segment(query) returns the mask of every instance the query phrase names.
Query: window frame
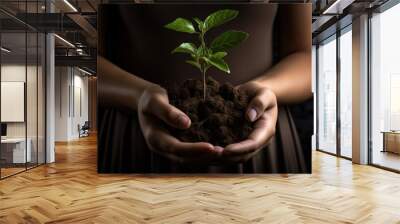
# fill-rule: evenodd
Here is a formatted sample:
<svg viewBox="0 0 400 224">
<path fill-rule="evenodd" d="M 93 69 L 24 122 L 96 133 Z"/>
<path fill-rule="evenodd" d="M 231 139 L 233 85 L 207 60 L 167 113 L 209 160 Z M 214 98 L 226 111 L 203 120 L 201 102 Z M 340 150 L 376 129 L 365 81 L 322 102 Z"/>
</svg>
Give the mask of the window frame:
<svg viewBox="0 0 400 224">
<path fill-rule="evenodd" d="M 334 156 L 348 160 L 352 160 L 352 158 L 342 155 L 341 150 L 341 129 L 340 106 L 341 101 L 340 92 L 341 71 L 340 64 L 340 37 L 348 32 L 352 32 L 352 24 L 351 22 L 345 26 L 326 38 L 318 42 L 316 45 L 315 58 L 316 56 L 316 97 L 317 101 L 316 106 L 316 123 L 317 121 L 316 128 L 316 150 L 320 152 L 326 153 Z M 320 105 L 318 101 L 320 92 L 319 91 L 320 76 L 319 71 L 319 62 L 318 64 L 319 56 L 319 52 L 318 50 L 321 44 L 329 42 L 331 41 L 336 41 L 336 101 L 336 153 L 329 152 L 325 150 L 320 148 L 319 137 L 320 130 L 319 129 L 319 113 Z"/>
<path fill-rule="evenodd" d="M 372 48 L 373 43 L 372 32 L 372 20 L 375 14 L 381 14 L 395 6 L 400 5 L 400 0 L 389 0 L 381 5 L 368 11 L 368 36 L 367 34 L 368 42 L 368 55 L 367 60 L 368 67 L 367 71 L 368 87 L 368 109 L 367 113 L 368 119 L 368 131 L 367 129 L 368 135 L 368 153 L 367 151 L 368 156 L 367 161 L 368 165 L 396 173 L 400 173 L 400 169 L 396 169 L 379 164 L 373 162 L 373 143 L 372 120 L 372 90 L 373 92 L 372 83 L 372 71 L 373 67 L 372 56 L 373 53 Z"/>
</svg>

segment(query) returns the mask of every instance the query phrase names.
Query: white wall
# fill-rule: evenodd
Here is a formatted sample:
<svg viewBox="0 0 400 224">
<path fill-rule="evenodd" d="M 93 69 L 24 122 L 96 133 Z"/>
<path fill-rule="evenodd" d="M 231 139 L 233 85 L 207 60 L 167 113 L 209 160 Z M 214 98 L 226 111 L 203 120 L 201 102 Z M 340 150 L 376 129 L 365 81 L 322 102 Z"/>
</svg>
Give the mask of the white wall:
<svg viewBox="0 0 400 224">
<path fill-rule="evenodd" d="M 1 82 L 24 82 L 26 85 L 26 105 L 22 109 L 24 114 L 26 111 L 27 120 L 23 122 L 6 122 L 7 126 L 7 138 L 25 138 L 25 134 L 29 140 L 32 153 L 32 161 L 35 162 L 37 157 L 40 163 L 44 163 L 45 137 L 45 132 L 44 128 L 45 124 L 44 111 L 44 76 L 41 66 L 37 67 L 29 64 L 26 68 L 25 64 L 3 64 L 1 67 Z M 1 110 L 8 110 L 11 108 L 1 108 Z M 36 156 L 38 152 L 40 156 Z M 7 97 L 6 95 L 1 97 Z"/>
<path fill-rule="evenodd" d="M 30 77 L 30 75 L 36 76 L 36 66 L 29 66 L 25 67 L 25 65 L 13 64 L 7 64 L 1 66 L 1 81 L 9 82 L 11 81 L 26 82 L 25 77 L 26 79 L 26 70 L 27 68 L 27 73 L 29 84 L 29 86 L 36 86 L 36 79 L 33 84 L 33 78 Z M 25 122 L 12 122 L 7 124 L 7 137 L 25 137 Z M 27 102 L 29 105 L 32 101 L 35 103 L 27 106 L 36 107 L 36 88 L 27 88 Z M 28 122 L 36 122 L 37 117 L 36 114 L 28 113 L 27 116 Z M 34 126 L 29 124 L 28 124 L 28 128 Z M 1 108 L 2 110 L 6 110 L 8 108 Z M 28 110 L 32 111 L 33 107 Z M 29 136 L 29 129 L 28 131 L 28 138 Z M 35 128 L 36 130 L 36 125 Z"/>
<path fill-rule="evenodd" d="M 56 75 L 55 108 L 55 141 L 67 141 L 79 138 L 78 125 L 83 125 L 85 121 L 88 121 L 88 78 L 76 68 L 68 67 L 56 67 Z"/>
<path fill-rule="evenodd" d="M 18 81 L 25 82 L 25 77 L 26 73 L 25 69 L 25 64 L 23 65 L 14 64 L 11 64 L 7 65 L 2 65 L 1 68 L 1 81 Z M 25 137 L 25 123 L 23 122 L 14 122 L 10 123 L 7 123 L 7 137 Z M 1 108 L 1 110 L 5 110 L 7 108 Z M 27 69 L 30 70 L 30 68 Z"/>
<path fill-rule="evenodd" d="M 65 67 L 56 67 L 55 70 L 55 128 L 55 141 L 68 141 L 69 126 L 68 122 L 69 114 L 68 107 L 69 109 L 69 96 L 68 96 L 70 80 L 69 72 L 69 68 Z"/>
<path fill-rule="evenodd" d="M 7 82 L 1 81 L 1 108 L 6 108 L 3 110 L 1 110 L 1 122 L 24 122 L 25 120 L 24 116 L 25 100 L 25 82 Z"/>
</svg>

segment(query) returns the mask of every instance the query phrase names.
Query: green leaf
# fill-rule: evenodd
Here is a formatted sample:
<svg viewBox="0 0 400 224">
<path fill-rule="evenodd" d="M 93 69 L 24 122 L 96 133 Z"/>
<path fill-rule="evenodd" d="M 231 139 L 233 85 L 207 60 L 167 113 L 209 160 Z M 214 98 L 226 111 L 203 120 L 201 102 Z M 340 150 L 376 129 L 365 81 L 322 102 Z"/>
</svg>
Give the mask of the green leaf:
<svg viewBox="0 0 400 224">
<path fill-rule="evenodd" d="M 221 52 L 217 52 L 213 54 L 213 57 L 220 58 L 224 58 L 227 54 L 228 53 L 223 51 Z"/>
<path fill-rule="evenodd" d="M 213 51 L 213 52 L 226 51 L 234 47 L 243 41 L 248 38 L 248 33 L 240 31 L 236 31 L 232 30 L 231 31 L 227 31 L 223 33 L 217 37 L 213 40 L 210 47 Z"/>
<path fill-rule="evenodd" d="M 221 58 L 214 57 L 206 58 L 208 57 L 203 57 L 204 60 L 208 63 L 212 65 L 220 70 L 229 74 L 230 72 L 230 70 L 228 64 Z"/>
<path fill-rule="evenodd" d="M 195 45 L 192 43 L 183 43 L 180 45 L 171 52 L 172 54 L 175 53 L 181 53 L 196 54 L 197 50 Z"/>
<path fill-rule="evenodd" d="M 235 10 L 226 9 L 224 10 L 220 10 L 215 12 L 211 14 L 206 18 L 204 23 L 205 27 L 205 31 L 207 31 L 213 28 L 223 24 L 235 18 L 236 18 L 239 13 L 239 12 Z"/>
<path fill-rule="evenodd" d="M 201 68 L 200 64 L 195 61 L 189 60 L 187 60 L 186 63 L 190 64 L 201 70 Z"/>
<path fill-rule="evenodd" d="M 197 55 L 202 56 L 204 56 L 203 47 L 201 45 L 197 48 L 197 52 L 196 50 Z"/>
<path fill-rule="evenodd" d="M 198 24 L 198 29 L 201 31 L 203 31 L 204 27 L 204 22 L 199 19 L 200 18 L 195 17 L 194 19 L 193 17 L 194 21 Z"/>
<path fill-rule="evenodd" d="M 191 34 L 196 33 L 196 31 L 193 25 L 189 20 L 182 18 L 177 18 L 177 19 L 170 23 L 164 26 L 165 28 L 180 32 L 190 33 Z"/>
</svg>

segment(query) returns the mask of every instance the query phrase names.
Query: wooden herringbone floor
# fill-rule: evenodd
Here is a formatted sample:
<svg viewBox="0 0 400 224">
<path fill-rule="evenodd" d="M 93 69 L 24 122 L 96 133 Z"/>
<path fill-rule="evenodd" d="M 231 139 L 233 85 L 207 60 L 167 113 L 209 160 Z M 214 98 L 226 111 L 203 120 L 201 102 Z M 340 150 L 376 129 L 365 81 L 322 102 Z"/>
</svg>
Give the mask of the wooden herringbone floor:
<svg viewBox="0 0 400 224">
<path fill-rule="evenodd" d="M 96 140 L 92 137 L 80 141 L 57 145 L 57 163 L 40 167 L 7 179 L 0 181 L 0 223 L 168 223 L 380 223 L 400 223 L 400 175 L 367 166 L 352 165 L 351 162 L 318 152 L 313 152 L 313 175 L 199 176 L 166 176 L 100 175 L 96 173 Z"/>
</svg>

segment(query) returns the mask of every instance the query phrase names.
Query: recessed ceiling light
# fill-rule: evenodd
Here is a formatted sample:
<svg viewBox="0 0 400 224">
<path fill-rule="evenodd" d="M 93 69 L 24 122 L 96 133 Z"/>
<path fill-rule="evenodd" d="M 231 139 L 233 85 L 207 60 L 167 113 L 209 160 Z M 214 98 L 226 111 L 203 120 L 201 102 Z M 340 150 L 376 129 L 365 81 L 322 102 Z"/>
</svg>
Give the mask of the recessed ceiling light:
<svg viewBox="0 0 400 224">
<path fill-rule="evenodd" d="M 333 2 L 328 8 L 324 10 L 322 14 L 326 15 L 327 14 L 342 14 L 344 9 L 354 2 L 356 0 L 337 0 Z"/>
<path fill-rule="evenodd" d="M 78 12 L 78 10 L 67 0 L 63 0 L 65 4 L 69 6 L 69 8 L 71 8 L 74 12 Z"/>
<path fill-rule="evenodd" d="M 8 53 L 9 53 L 12 51 L 4 47 L 1 47 L 1 49 L 0 47 L 1 51 Z"/>
<path fill-rule="evenodd" d="M 63 42 L 69 46 L 73 48 L 75 48 L 75 44 L 74 46 L 73 44 L 62 37 L 56 34 L 53 35 Z"/>
<path fill-rule="evenodd" d="M 77 67 L 79 71 L 80 71 L 90 76 L 94 75 L 93 74 L 79 67 Z"/>
</svg>

